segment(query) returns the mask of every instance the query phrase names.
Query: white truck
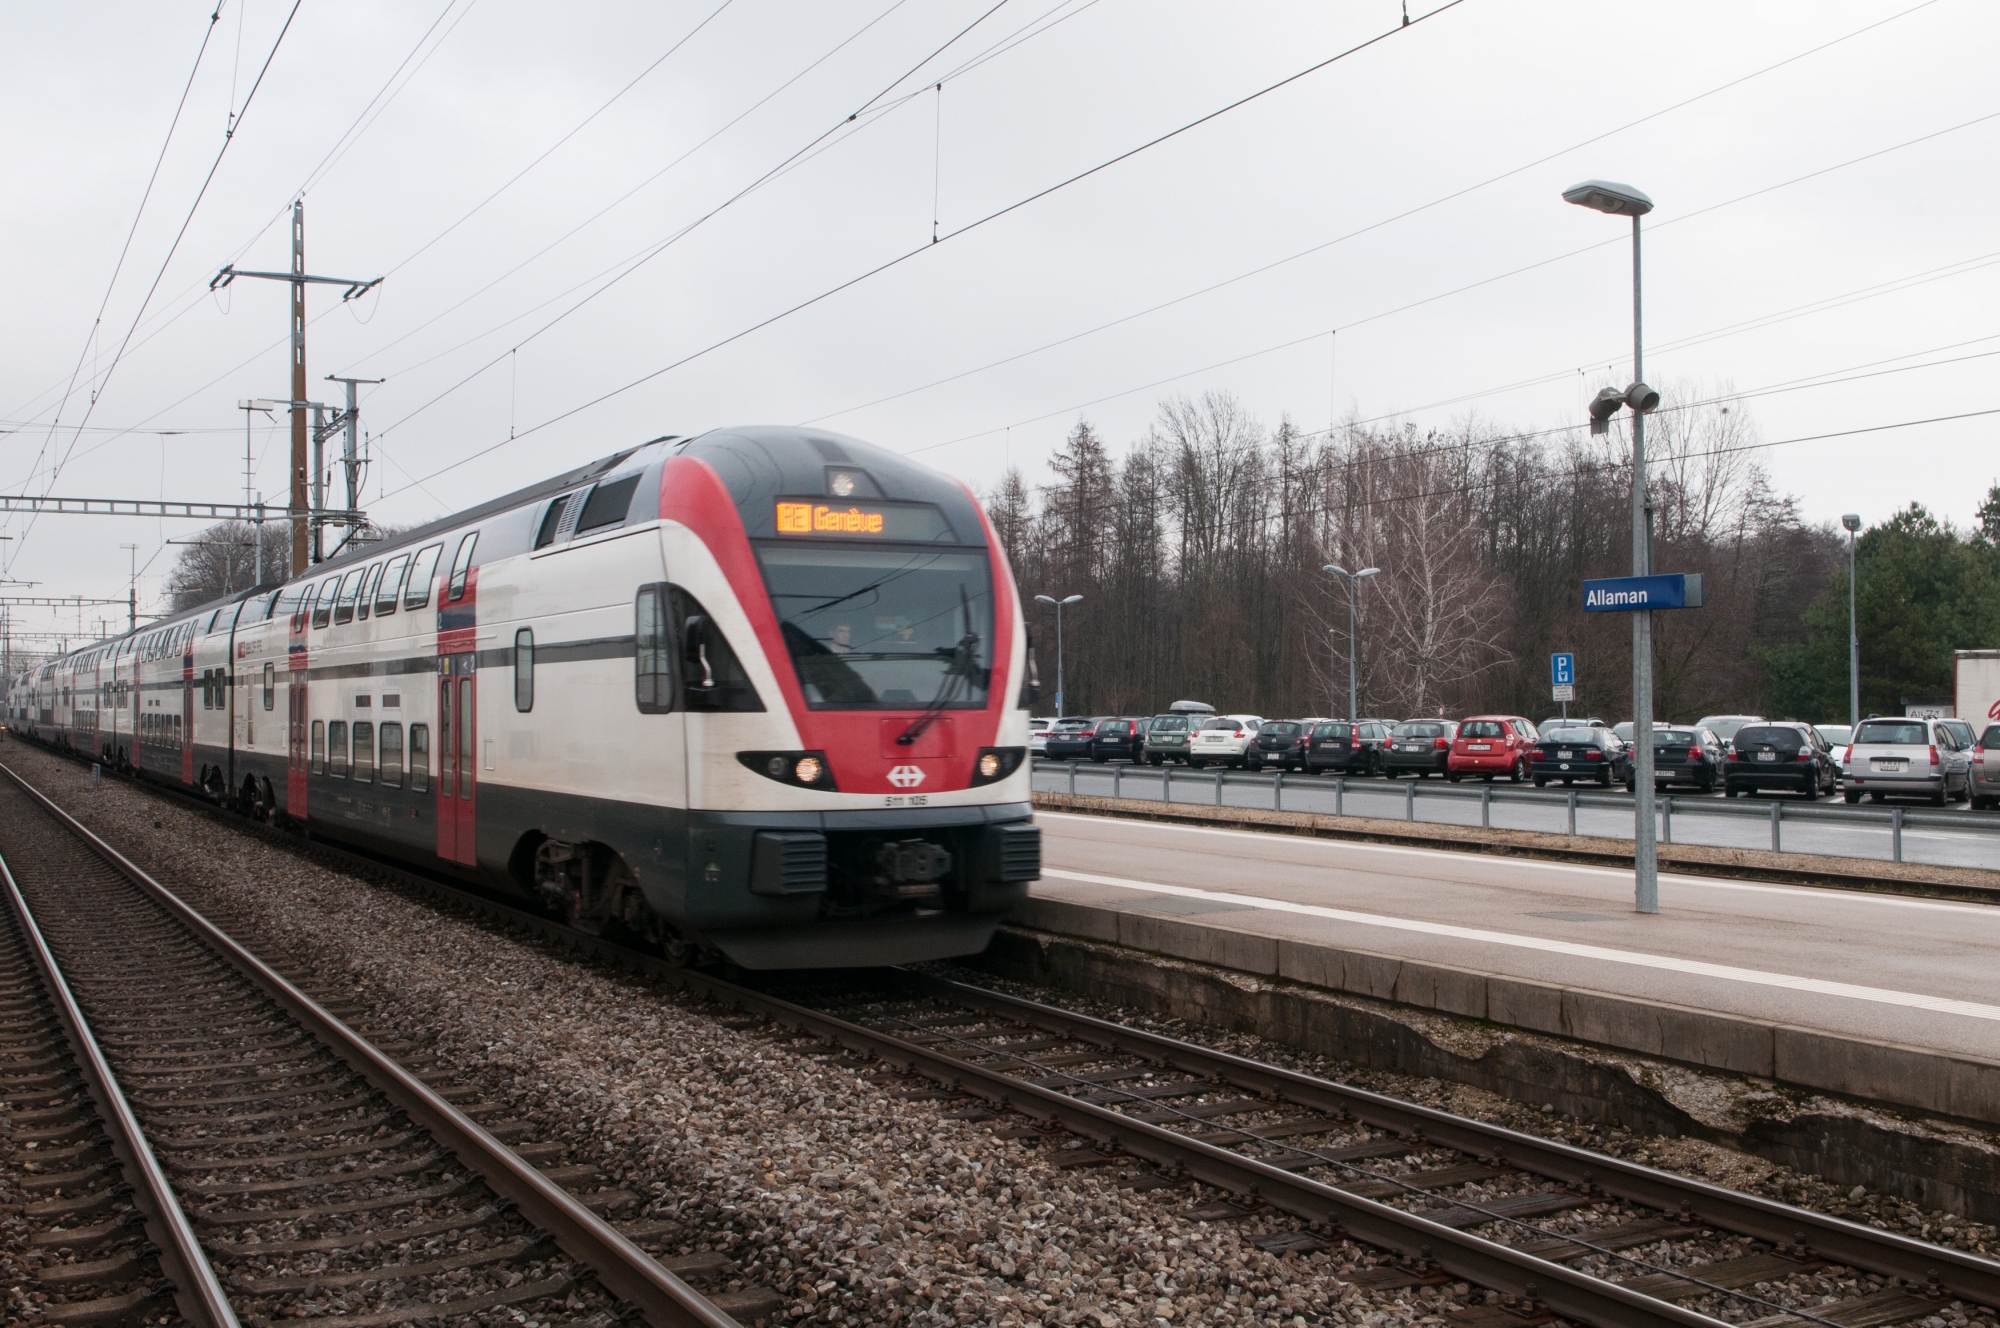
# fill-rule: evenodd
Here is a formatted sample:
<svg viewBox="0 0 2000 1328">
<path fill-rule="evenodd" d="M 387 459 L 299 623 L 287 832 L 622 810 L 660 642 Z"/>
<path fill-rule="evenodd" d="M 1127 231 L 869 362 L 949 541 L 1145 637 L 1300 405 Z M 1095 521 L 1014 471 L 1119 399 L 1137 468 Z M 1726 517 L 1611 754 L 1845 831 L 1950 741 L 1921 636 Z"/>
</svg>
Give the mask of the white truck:
<svg viewBox="0 0 2000 1328">
<path fill-rule="evenodd" d="M 1976 735 L 1982 734 L 1988 724 L 2000 722 L 2000 650 L 1959 650 L 1954 652 L 1955 716 L 1968 722 Z"/>
</svg>

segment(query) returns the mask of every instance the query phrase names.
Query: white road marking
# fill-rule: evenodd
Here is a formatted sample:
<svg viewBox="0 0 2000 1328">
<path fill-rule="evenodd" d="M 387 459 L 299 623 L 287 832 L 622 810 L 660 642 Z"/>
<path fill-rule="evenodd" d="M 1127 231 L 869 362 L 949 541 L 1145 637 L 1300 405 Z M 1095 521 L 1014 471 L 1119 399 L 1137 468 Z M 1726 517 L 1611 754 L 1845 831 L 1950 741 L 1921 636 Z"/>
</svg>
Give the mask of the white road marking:
<svg viewBox="0 0 2000 1328">
<path fill-rule="evenodd" d="M 1458 865 L 1497 868 L 1506 867 L 1614 878 L 1629 883 L 1630 870 L 1513 857 L 1499 858 L 1468 852 L 1369 843 L 1360 841 L 1315 839 L 1276 833 L 1144 822 L 1071 813 L 1036 811 L 1037 819 L 1077 820 L 1094 824 L 1142 827 L 1150 831 L 1172 830 L 1180 833 L 1250 839 L 1268 843 L 1275 839 L 1325 850 L 1355 851 L 1443 860 Z M 1769 885 L 1663 872 L 1658 877 L 1662 883 L 1717 891 L 1782 895 L 1792 898 L 1924 910 L 1940 910 L 1977 915 L 1989 919 L 2000 918 L 1995 905 L 1929 900 L 1896 895 L 1811 886 Z"/>
<path fill-rule="evenodd" d="M 1257 908 L 1383 928 L 1465 940 L 1800 991 L 1989 1020 L 2000 1020 L 2000 1006 L 1750 969 L 1667 956 L 1306 904 L 1233 892 L 1219 892 L 1109 876 L 1045 868 L 1042 876 L 1224 903 L 1249 904 Z"/>
</svg>

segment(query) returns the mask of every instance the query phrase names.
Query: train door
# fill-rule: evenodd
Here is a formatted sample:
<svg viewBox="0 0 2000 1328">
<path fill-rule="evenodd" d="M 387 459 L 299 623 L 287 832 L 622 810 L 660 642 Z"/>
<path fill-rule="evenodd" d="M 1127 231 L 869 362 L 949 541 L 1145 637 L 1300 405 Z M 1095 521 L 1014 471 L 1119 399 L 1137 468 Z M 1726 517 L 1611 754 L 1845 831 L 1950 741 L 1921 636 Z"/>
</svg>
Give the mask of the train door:
<svg viewBox="0 0 2000 1328">
<path fill-rule="evenodd" d="M 194 759 L 194 678 L 192 645 L 188 644 L 182 659 L 180 741 L 180 774 L 182 782 L 190 785 L 195 782 Z"/>
<path fill-rule="evenodd" d="M 307 687 L 304 681 L 294 681 L 287 685 L 287 785 L 286 812 L 293 817 L 303 819 L 308 815 L 308 716 Z"/>
<path fill-rule="evenodd" d="M 465 653 L 441 656 L 438 683 L 438 737 L 439 777 L 437 789 L 437 853 L 444 860 L 476 866 L 476 795 L 477 777 L 476 654 Z"/>
</svg>

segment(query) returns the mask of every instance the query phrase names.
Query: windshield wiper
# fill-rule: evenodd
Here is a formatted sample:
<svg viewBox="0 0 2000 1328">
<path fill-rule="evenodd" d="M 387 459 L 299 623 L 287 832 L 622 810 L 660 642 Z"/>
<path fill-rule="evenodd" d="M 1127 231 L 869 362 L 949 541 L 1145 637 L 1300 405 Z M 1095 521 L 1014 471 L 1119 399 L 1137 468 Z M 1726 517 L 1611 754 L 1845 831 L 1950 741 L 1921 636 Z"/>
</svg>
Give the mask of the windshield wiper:
<svg viewBox="0 0 2000 1328">
<path fill-rule="evenodd" d="M 939 647 L 936 653 L 950 661 L 937 694 L 896 740 L 899 745 L 913 745 L 936 720 L 955 697 L 961 683 L 970 680 L 975 652 L 981 640 L 980 635 L 971 629 L 972 617 L 965 589 L 961 582 L 960 594 L 967 631 L 954 648 Z"/>
</svg>

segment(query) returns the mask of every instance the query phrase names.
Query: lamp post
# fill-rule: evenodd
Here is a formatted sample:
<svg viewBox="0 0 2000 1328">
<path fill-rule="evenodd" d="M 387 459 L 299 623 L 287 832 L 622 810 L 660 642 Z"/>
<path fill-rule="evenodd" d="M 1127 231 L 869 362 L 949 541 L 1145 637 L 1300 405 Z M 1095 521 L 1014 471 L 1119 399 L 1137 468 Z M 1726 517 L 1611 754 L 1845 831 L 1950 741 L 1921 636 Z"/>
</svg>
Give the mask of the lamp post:
<svg viewBox="0 0 2000 1328">
<path fill-rule="evenodd" d="M 1337 565 L 1323 565 L 1323 573 L 1343 578 L 1346 582 L 1350 600 L 1348 661 L 1349 665 L 1349 703 L 1347 719 L 1352 722 L 1359 718 L 1357 697 L 1355 628 L 1357 591 L 1356 584 L 1359 580 L 1379 574 L 1380 569 L 1372 567 L 1352 573 Z"/>
<path fill-rule="evenodd" d="M 1610 418 L 1622 405 L 1632 408 L 1632 508 L 1633 574 L 1650 576 L 1652 511 L 1648 494 L 1644 436 L 1644 416 L 1658 405 L 1659 395 L 1643 382 L 1640 218 L 1655 206 L 1646 194 L 1630 186 L 1602 180 L 1587 180 L 1563 192 L 1564 201 L 1612 215 L 1630 216 L 1632 220 L 1633 383 L 1622 396 L 1607 388 L 1590 407 L 1594 433 L 1607 432 Z M 1658 913 L 1658 898 L 1652 703 L 1651 609 L 1633 612 L 1634 779 L 1635 795 L 1635 908 L 1642 914 Z"/>
<path fill-rule="evenodd" d="M 1856 536 L 1862 525 L 1859 514 L 1846 514 L 1840 519 L 1849 536 L 1850 572 L 1849 581 L 1849 608 L 1850 630 L 1849 653 L 1850 689 L 1850 729 L 1859 724 L 1858 677 L 1858 636 L 1856 618 Z"/>
<path fill-rule="evenodd" d="M 1064 606 L 1080 602 L 1083 597 L 1079 593 L 1059 600 L 1046 595 L 1036 595 L 1036 601 L 1055 606 L 1058 641 L 1058 679 L 1056 697 L 1057 718 L 1061 720 L 1066 699 L 1063 654 L 1062 610 Z"/>
</svg>

